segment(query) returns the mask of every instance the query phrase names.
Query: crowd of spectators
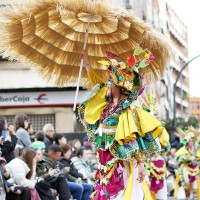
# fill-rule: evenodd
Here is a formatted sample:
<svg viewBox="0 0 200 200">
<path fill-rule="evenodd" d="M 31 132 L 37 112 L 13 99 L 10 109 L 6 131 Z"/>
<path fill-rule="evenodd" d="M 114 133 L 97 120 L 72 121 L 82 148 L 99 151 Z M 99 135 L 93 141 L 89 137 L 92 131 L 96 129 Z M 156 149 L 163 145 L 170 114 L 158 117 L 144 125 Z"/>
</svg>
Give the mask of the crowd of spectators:
<svg viewBox="0 0 200 200">
<path fill-rule="evenodd" d="M 81 142 L 78 138 L 68 141 L 68 137 L 60 133 L 56 133 L 53 125 L 49 123 L 44 125 L 42 130 L 33 130 L 33 126 L 28 117 L 25 113 L 20 113 L 16 115 L 13 123 L 8 124 L 6 118 L 0 115 L 0 199 L 11 200 L 70 200 L 74 199 L 79 200 L 89 200 L 89 197 L 94 190 L 93 186 L 95 173 L 98 166 L 95 149 L 93 144 L 86 135 Z M 175 158 L 176 148 L 172 148 L 165 157 L 167 169 L 167 185 L 169 197 L 173 195 L 175 184 L 175 180 L 178 168 Z"/>
<path fill-rule="evenodd" d="M 33 131 L 33 125 L 25 113 L 20 113 L 15 116 L 13 124 L 7 124 L 7 121 L 5 117 L 0 117 L 0 188 L 0 199 L 13 200 L 70 200 L 74 199 L 79 200 L 89 200 L 89 197 L 94 190 L 93 186 L 94 176 L 97 166 L 96 154 L 92 142 L 88 141 L 87 135 L 82 141 L 76 138 L 72 141 L 68 141 L 64 135 L 60 133 L 56 133 L 53 125 L 49 123 L 44 125 L 43 130 Z"/>
</svg>

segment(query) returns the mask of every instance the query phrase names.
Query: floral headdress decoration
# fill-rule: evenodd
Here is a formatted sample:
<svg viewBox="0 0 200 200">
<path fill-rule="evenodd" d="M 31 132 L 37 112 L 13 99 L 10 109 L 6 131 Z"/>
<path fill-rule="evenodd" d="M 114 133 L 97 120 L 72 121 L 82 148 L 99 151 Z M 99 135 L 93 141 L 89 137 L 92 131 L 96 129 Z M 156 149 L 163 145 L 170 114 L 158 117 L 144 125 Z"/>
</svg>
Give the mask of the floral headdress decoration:
<svg viewBox="0 0 200 200">
<path fill-rule="evenodd" d="M 190 139 L 193 138 L 195 139 L 195 145 L 199 145 L 198 146 L 200 145 L 200 138 L 198 132 L 199 131 L 192 126 L 188 126 L 188 129 L 185 131 L 180 128 L 177 128 L 175 133 L 174 134 L 179 137 L 182 141 L 180 142 L 184 145 L 187 145 Z M 198 142 L 199 144 L 197 144 Z"/>
<path fill-rule="evenodd" d="M 108 60 L 97 61 L 100 63 L 105 66 L 107 66 L 109 71 L 111 72 L 110 75 L 110 82 L 131 92 L 135 92 L 136 86 L 142 86 L 142 81 L 143 77 L 142 76 L 138 74 L 139 69 L 147 67 L 150 63 L 150 62 L 154 60 L 154 56 L 151 53 L 151 52 L 146 49 L 143 50 L 142 48 L 138 46 L 134 51 L 130 58 L 126 61 L 122 58 L 110 52 L 105 52 L 108 59 Z M 136 56 L 138 61 L 139 60 L 141 61 L 137 62 L 136 61 Z"/>
</svg>

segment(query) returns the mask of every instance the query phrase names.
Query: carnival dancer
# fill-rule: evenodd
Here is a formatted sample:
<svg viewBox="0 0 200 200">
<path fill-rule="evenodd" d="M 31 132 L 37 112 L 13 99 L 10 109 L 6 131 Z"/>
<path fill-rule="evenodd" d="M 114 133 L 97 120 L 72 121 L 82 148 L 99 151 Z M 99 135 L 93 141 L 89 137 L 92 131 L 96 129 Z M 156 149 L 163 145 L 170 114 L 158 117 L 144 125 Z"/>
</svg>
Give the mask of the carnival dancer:
<svg viewBox="0 0 200 200">
<path fill-rule="evenodd" d="M 158 199 L 167 200 L 167 194 L 166 173 L 167 171 L 166 167 L 166 163 L 163 157 L 166 152 L 170 149 L 169 136 L 169 135 L 166 130 L 164 128 L 160 135 L 156 138 L 157 145 L 159 146 L 160 152 L 154 156 L 147 162 L 145 164 L 147 172 L 148 177 L 147 177 L 149 184 L 150 189 L 152 198 L 154 200 Z M 153 116 L 158 117 L 158 109 L 156 105 L 156 99 L 152 92 L 151 87 L 148 96 L 145 91 L 139 98 L 141 102 L 141 107 L 146 111 L 153 115 Z"/>
<path fill-rule="evenodd" d="M 144 77 L 138 73 L 138 68 L 143 68 L 148 66 L 150 62 L 153 62 L 154 57 L 149 51 L 145 50 L 138 46 L 134 51 L 134 55 L 129 58 L 128 62 L 110 52 L 106 52 L 107 60 L 99 61 L 102 65 L 107 66 L 108 73 L 108 77 L 100 77 L 93 69 L 89 63 L 87 52 L 83 52 L 83 58 L 87 71 L 89 80 L 93 87 L 92 91 L 86 100 L 80 105 L 78 110 L 80 119 L 86 129 L 88 136 L 94 143 L 97 149 L 97 153 L 99 164 L 95 177 L 96 181 L 95 188 L 92 199 L 97 200 L 144 200 L 142 199 L 151 200 L 151 195 L 144 179 L 146 175 L 144 165 L 144 160 L 148 160 L 158 152 L 158 147 L 155 140 L 163 129 L 161 123 L 153 116 L 144 110 L 133 107 L 131 105 L 143 91 L 145 86 Z M 137 56 L 143 59 L 136 63 L 135 61 Z"/>
<path fill-rule="evenodd" d="M 185 145 L 177 151 L 175 155 L 177 161 L 179 165 L 178 173 L 176 179 L 176 183 L 175 190 L 174 194 L 177 199 L 191 199 L 195 198 L 196 199 L 200 199 L 200 187 L 199 166 L 200 156 L 199 139 L 198 132 L 194 127 L 190 126 L 189 125 L 187 132 L 185 132 L 179 128 L 177 129 L 179 137 L 183 139 L 181 144 Z M 196 144 L 195 146 L 195 142 L 196 140 Z"/>
</svg>

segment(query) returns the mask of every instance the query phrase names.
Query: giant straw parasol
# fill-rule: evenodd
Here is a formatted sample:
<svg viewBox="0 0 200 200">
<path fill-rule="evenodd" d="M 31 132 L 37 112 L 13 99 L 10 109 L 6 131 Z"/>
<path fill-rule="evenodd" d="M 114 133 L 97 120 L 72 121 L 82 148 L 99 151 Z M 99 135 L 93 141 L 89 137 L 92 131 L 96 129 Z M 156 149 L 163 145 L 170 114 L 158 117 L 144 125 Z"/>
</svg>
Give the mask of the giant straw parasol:
<svg viewBox="0 0 200 200">
<path fill-rule="evenodd" d="M 165 37 L 150 25 L 123 9 L 118 7 L 114 7 L 104 0 L 98 0 L 94 1 L 86 0 L 24 0 L 17 4 L 12 4 L 2 8 L 0 12 L 2 13 L 4 20 L 0 24 L 0 37 L 3 38 L 0 42 L 0 51 L 4 57 L 29 63 L 38 70 L 43 77 L 48 80 L 54 80 L 56 85 L 61 86 L 67 83 L 74 83 L 78 81 L 77 88 L 79 88 L 79 84 L 84 87 L 89 87 L 88 83 L 86 70 L 83 66 L 83 59 L 80 58 L 80 52 L 87 47 L 90 63 L 100 76 L 106 76 L 107 70 L 97 62 L 105 57 L 105 52 L 109 51 L 113 52 L 121 57 L 126 58 L 133 54 L 133 50 L 139 45 L 144 49 L 147 48 L 154 55 L 155 59 L 148 67 L 140 69 L 140 73 L 144 74 L 147 81 L 154 81 L 159 79 L 163 75 L 165 67 L 170 55 L 168 46 L 168 42 Z"/>
</svg>

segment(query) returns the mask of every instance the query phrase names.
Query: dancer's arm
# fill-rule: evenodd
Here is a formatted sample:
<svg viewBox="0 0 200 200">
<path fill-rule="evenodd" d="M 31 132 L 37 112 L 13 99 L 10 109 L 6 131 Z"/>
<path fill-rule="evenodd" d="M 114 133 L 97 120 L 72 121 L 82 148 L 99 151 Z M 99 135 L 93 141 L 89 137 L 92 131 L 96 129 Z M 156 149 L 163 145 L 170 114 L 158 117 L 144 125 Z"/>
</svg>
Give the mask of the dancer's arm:
<svg viewBox="0 0 200 200">
<path fill-rule="evenodd" d="M 137 160 L 138 166 L 138 181 L 141 182 L 145 179 L 146 175 L 146 171 L 144 165 L 144 161 L 142 160 Z"/>
<path fill-rule="evenodd" d="M 89 72 L 91 68 L 88 57 L 88 52 L 86 51 L 82 51 L 83 61 L 84 66 L 85 65 L 87 72 Z"/>
<path fill-rule="evenodd" d="M 96 74 L 95 70 L 92 68 L 89 62 L 88 55 L 87 51 L 83 51 L 82 53 L 84 65 L 85 65 L 87 71 L 88 77 L 89 80 L 92 85 L 93 86 L 99 83 L 103 83 L 107 81 L 105 80 Z"/>
</svg>

